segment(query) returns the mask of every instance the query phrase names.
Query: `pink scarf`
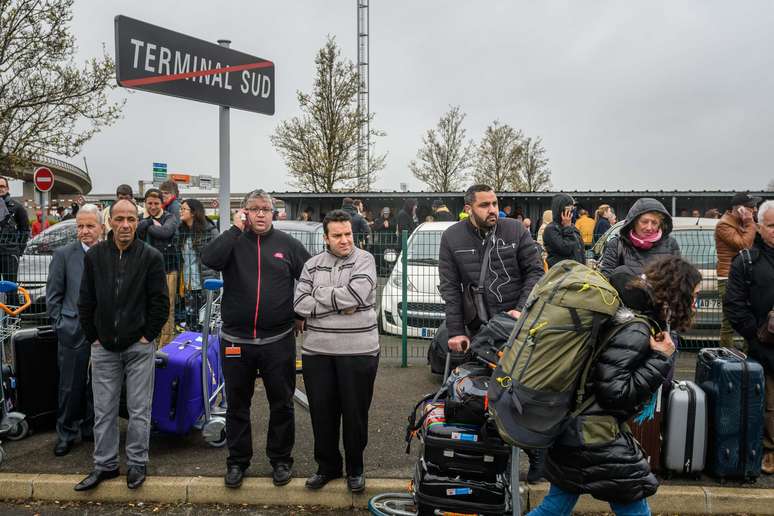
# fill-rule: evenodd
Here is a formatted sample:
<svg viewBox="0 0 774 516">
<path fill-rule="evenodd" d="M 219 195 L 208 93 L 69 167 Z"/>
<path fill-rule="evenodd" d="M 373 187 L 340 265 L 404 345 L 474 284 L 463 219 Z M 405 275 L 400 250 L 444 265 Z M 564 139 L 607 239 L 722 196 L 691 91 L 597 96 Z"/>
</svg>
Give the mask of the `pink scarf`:
<svg viewBox="0 0 774 516">
<path fill-rule="evenodd" d="M 629 234 L 630 240 L 635 248 L 642 250 L 648 250 L 652 248 L 655 243 L 659 241 L 662 237 L 662 231 L 660 230 L 656 233 L 650 236 L 642 237 L 637 234 L 632 229 Z"/>
</svg>

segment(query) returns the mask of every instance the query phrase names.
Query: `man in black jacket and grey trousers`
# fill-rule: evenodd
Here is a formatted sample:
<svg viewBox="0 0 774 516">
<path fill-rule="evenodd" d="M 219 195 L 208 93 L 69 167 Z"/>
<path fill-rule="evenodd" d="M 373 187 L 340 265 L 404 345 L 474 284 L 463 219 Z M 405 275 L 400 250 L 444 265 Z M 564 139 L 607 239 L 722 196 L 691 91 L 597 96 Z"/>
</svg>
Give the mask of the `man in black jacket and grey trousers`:
<svg viewBox="0 0 774 516">
<path fill-rule="evenodd" d="M 295 386 L 295 333 L 303 328 L 303 318 L 296 316 L 293 310 L 294 285 L 310 255 L 299 241 L 272 227 L 273 202 L 270 196 L 262 190 L 255 190 L 246 195 L 241 208 L 234 216 L 233 225 L 205 248 L 200 256 L 204 265 L 222 273 L 224 282 L 221 316 L 223 323 L 220 340 L 222 363 L 228 405 L 226 419 L 226 437 L 229 450 L 225 487 L 240 488 L 245 470 L 249 467 L 253 455 L 250 416 L 250 405 L 254 391 L 257 372 L 260 371 L 270 408 L 266 451 L 273 469 L 273 483 L 278 486 L 287 484 L 292 478 L 292 451 L 295 435 L 293 397 Z"/>
<path fill-rule="evenodd" d="M 485 252 L 489 257 L 488 271 L 484 277 L 484 288 L 483 295 L 489 316 L 499 312 L 507 312 L 515 318 L 519 317 L 529 294 L 544 272 L 541 259 L 534 241 L 527 230 L 515 219 L 498 219 L 499 210 L 497 197 L 492 188 L 487 185 L 478 184 L 470 187 L 465 194 L 464 201 L 470 215 L 468 219 L 458 222 L 447 229 L 442 235 L 439 254 L 440 293 L 445 302 L 446 323 L 449 349 L 458 352 L 467 348 L 470 343 L 470 328 L 466 328 L 463 303 L 463 293 L 472 287 L 477 287 L 484 262 Z M 530 480 L 537 480 L 540 476 L 540 468 L 531 456 Z"/>
<path fill-rule="evenodd" d="M 166 319 L 168 300 L 162 255 L 159 251 L 135 238 L 139 211 L 131 200 L 121 200 L 110 207 L 110 233 L 107 240 L 96 244 L 86 253 L 78 305 L 81 324 L 87 342 L 91 344 L 91 366 L 94 409 L 94 471 L 74 487 L 77 492 L 95 488 L 101 481 L 119 476 L 118 450 L 119 444 L 118 414 L 122 385 L 126 379 L 126 400 L 129 419 L 126 437 L 127 485 L 131 490 L 139 487 L 145 480 L 149 445 L 151 410 L 154 382 L 154 343 Z"/>
</svg>

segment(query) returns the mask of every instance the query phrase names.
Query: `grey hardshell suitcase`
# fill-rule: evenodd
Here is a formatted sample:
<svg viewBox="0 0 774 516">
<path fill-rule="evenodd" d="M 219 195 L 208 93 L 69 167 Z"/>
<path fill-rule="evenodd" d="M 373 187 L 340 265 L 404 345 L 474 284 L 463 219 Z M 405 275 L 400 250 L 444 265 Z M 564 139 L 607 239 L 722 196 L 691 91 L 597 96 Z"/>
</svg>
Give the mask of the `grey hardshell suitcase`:
<svg viewBox="0 0 774 516">
<path fill-rule="evenodd" d="M 708 426 L 708 417 L 707 398 L 702 388 L 692 381 L 682 381 L 675 384 L 669 395 L 666 417 L 664 455 L 664 465 L 666 470 L 673 473 L 696 474 L 704 469 L 707 446 Z"/>
</svg>

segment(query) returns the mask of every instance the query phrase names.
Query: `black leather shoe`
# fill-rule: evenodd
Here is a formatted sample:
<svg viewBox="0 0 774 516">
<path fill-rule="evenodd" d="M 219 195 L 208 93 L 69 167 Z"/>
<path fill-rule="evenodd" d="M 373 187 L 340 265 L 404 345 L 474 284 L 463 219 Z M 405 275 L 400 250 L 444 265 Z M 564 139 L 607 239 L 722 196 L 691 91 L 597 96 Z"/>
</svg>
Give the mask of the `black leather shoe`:
<svg viewBox="0 0 774 516">
<path fill-rule="evenodd" d="M 104 471 L 96 470 L 92 471 L 89 475 L 73 487 L 75 491 L 84 491 L 92 489 L 98 486 L 102 481 L 112 479 L 118 477 L 120 473 L 119 469 L 117 468 L 114 470 L 110 470 Z"/>
<path fill-rule="evenodd" d="M 240 466 L 236 465 L 232 465 L 227 467 L 227 472 L 224 478 L 224 483 L 226 487 L 235 489 L 241 487 L 244 475 L 244 469 Z"/>
<path fill-rule="evenodd" d="M 305 484 L 306 488 L 314 490 L 320 489 L 326 485 L 330 481 L 341 477 L 339 476 L 332 476 L 316 473 L 307 479 Z"/>
<path fill-rule="evenodd" d="M 291 465 L 284 463 L 277 463 L 273 468 L 272 478 L 275 486 L 283 486 L 289 483 L 292 478 L 292 469 Z"/>
<path fill-rule="evenodd" d="M 129 466 L 127 473 L 127 487 L 130 489 L 136 489 L 141 486 L 144 482 L 146 478 L 146 466 L 132 465 L 134 466 Z"/>
<path fill-rule="evenodd" d="M 347 476 L 347 486 L 349 490 L 353 493 L 359 493 L 364 491 L 366 482 L 365 481 L 365 477 L 362 473 L 361 475 Z"/>
<path fill-rule="evenodd" d="M 68 454 L 71 450 L 72 446 L 72 442 L 70 441 L 57 440 L 54 450 L 54 455 L 57 457 L 62 457 Z"/>
</svg>

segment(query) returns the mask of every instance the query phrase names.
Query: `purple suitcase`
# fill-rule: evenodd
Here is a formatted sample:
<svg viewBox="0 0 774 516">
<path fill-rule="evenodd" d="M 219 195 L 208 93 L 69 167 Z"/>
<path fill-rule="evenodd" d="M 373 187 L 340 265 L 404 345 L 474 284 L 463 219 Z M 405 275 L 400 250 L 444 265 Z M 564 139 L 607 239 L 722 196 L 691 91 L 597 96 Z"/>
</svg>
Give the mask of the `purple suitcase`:
<svg viewBox="0 0 774 516">
<path fill-rule="evenodd" d="M 158 361 L 157 359 L 152 410 L 152 425 L 158 430 L 166 433 L 185 434 L 189 432 L 204 413 L 204 405 L 202 400 L 201 353 L 202 337 L 200 333 L 184 332 L 175 337 L 173 341 L 162 348 L 160 354 L 166 358 Z M 209 339 L 208 353 L 209 361 L 209 391 L 211 396 L 220 383 L 219 356 L 219 342 L 217 336 L 211 335 Z"/>
</svg>

